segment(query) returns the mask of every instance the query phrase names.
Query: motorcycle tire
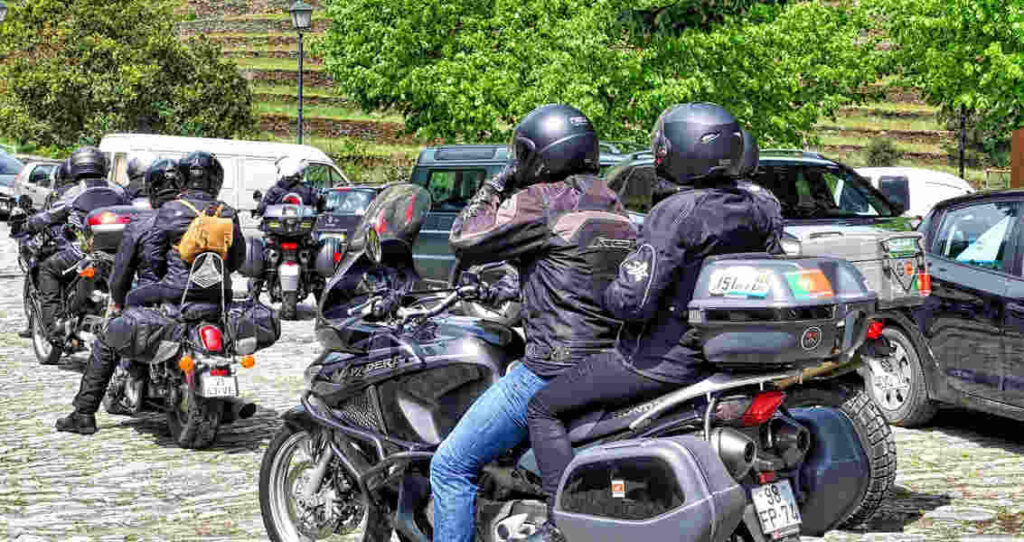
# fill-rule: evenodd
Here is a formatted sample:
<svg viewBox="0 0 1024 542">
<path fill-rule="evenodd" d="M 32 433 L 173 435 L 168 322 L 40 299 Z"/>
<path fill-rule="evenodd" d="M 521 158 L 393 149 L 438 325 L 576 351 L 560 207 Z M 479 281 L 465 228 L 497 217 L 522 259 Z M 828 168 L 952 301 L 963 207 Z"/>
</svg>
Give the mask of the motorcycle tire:
<svg viewBox="0 0 1024 542">
<path fill-rule="evenodd" d="M 282 299 L 281 318 L 285 320 L 295 320 L 297 316 L 298 292 L 294 291 L 286 292 L 288 291 L 282 293 Z"/>
<path fill-rule="evenodd" d="M 840 523 L 837 528 L 848 529 L 863 524 L 872 517 L 889 494 L 896 478 L 897 458 L 895 440 L 884 414 L 864 390 L 851 385 L 836 384 L 819 387 L 801 387 L 789 390 L 784 404 L 786 408 L 813 407 L 828 407 L 842 412 L 852 423 L 868 459 L 869 469 L 867 490 L 862 501 L 847 518 Z"/>
<path fill-rule="evenodd" d="M 45 330 L 35 312 L 30 312 L 30 327 L 32 332 L 32 336 L 31 340 L 35 356 L 41 365 L 56 365 L 61 357 L 63 352 L 62 348 L 53 344 L 48 338 Z"/>
<path fill-rule="evenodd" d="M 275 435 L 268 446 L 262 460 L 259 475 L 259 495 L 261 516 L 269 538 L 275 542 L 281 542 L 304 539 L 374 542 L 390 542 L 393 530 L 385 513 L 369 504 L 367 497 L 356 489 L 358 505 L 370 513 L 364 512 L 359 521 L 341 529 L 345 532 L 338 532 L 338 527 L 323 526 L 322 532 L 301 534 L 293 516 L 299 513 L 300 504 L 292 500 L 306 478 L 300 469 L 309 470 L 316 468 L 312 458 L 308 457 L 311 433 L 305 429 L 285 424 Z M 293 466 L 292 457 L 299 451 L 306 453 L 307 457 Z M 328 484 L 328 477 L 335 475 L 329 469 L 323 482 Z M 353 480 L 347 480 L 355 488 Z M 336 460 L 333 466 L 340 467 Z M 353 537 L 358 532 L 358 538 Z"/>
<path fill-rule="evenodd" d="M 219 427 L 223 409 L 223 404 L 218 400 L 212 400 L 200 397 L 193 390 L 189 390 L 185 384 L 180 384 L 175 392 L 171 394 L 166 415 L 171 435 L 174 440 L 181 448 L 190 449 L 201 449 L 210 447 L 216 438 Z"/>
</svg>

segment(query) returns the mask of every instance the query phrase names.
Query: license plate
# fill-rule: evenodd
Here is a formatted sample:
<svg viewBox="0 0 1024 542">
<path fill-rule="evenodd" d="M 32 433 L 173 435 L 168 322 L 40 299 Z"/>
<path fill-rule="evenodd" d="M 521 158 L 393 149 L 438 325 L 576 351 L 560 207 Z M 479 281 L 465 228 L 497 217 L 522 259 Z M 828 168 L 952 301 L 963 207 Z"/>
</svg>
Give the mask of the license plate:
<svg viewBox="0 0 1024 542">
<path fill-rule="evenodd" d="M 204 375 L 201 381 L 200 395 L 207 398 L 216 397 L 232 397 L 237 396 L 237 386 L 236 377 L 232 376 L 216 376 Z"/>
<path fill-rule="evenodd" d="M 710 282 L 709 293 L 713 295 L 720 295 L 728 297 L 752 297 L 765 298 L 771 290 L 770 276 L 768 272 L 752 267 L 735 267 L 721 270 L 712 275 Z"/>
<path fill-rule="evenodd" d="M 800 513 L 788 479 L 772 483 L 752 489 L 752 498 L 763 532 L 772 539 L 777 539 L 798 532 L 801 521 Z"/>
</svg>

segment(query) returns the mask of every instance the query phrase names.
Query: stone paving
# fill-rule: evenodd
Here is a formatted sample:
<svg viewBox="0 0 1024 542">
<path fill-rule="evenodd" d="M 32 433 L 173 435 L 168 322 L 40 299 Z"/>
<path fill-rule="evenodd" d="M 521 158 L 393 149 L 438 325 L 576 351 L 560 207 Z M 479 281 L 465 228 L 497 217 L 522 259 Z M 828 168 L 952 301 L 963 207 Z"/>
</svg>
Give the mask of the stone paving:
<svg viewBox="0 0 1024 542">
<path fill-rule="evenodd" d="M 99 433 L 88 438 L 55 432 L 53 422 L 70 410 L 70 401 L 78 387 L 84 356 L 76 356 L 55 367 L 42 367 L 35 362 L 30 343 L 15 334 L 25 324 L 21 296 L 21 279 L 5 224 L 0 226 L 0 291 L 9 294 L 0 297 L 0 540 L 266 540 L 259 509 L 257 479 L 262 453 L 279 424 L 277 415 L 295 404 L 302 387 L 301 372 L 319 350 L 312 332 L 312 309 L 307 305 L 303 321 L 285 323 L 282 341 L 257 355 L 256 367 L 239 374 L 240 393 L 260 406 L 253 418 L 222 427 L 213 450 L 183 451 L 172 444 L 162 415 L 148 414 L 130 418 L 98 414 Z M 899 458 L 899 474 L 893 496 L 864 532 L 831 532 L 824 541 L 1024 540 L 1024 436 L 1017 422 L 958 410 L 943 411 L 931 427 L 921 430 L 896 430 Z"/>
</svg>

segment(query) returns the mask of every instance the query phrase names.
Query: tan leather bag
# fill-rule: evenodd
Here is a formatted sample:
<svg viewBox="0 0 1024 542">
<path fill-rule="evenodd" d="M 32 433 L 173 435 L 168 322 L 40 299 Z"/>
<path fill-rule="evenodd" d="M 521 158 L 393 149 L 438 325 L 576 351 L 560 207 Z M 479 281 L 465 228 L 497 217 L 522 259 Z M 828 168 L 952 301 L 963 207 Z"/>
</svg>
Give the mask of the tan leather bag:
<svg viewBox="0 0 1024 542">
<path fill-rule="evenodd" d="M 198 215 L 193 219 L 184 235 L 176 247 L 183 261 L 192 264 L 198 255 L 205 252 L 215 252 L 222 258 L 226 258 L 233 241 L 234 224 L 232 219 L 220 217 L 225 205 L 220 205 L 211 215 L 200 211 L 187 200 L 177 200 Z"/>
</svg>

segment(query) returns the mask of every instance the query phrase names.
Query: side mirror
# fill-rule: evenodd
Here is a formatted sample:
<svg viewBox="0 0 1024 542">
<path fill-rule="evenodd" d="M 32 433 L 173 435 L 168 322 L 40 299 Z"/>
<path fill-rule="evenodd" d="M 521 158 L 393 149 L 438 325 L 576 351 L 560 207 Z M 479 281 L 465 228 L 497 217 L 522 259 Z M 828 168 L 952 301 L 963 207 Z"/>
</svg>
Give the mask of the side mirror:
<svg viewBox="0 0 1024 542">
<path fill-rule="evenodd" d="M 374 265 L 380 265 L 382 259 L 381 244 L 378 232 L 373 228 L 368 228 L 367 233 L 365 251 L 371 261 Z"/>
<path fill-rule="evenodd" d="M 261 202 L 263 195 L 261 191 L 260 190 L 256 190 L 253 194 L 253 200 L 257 203 Z"/>
</svg>

